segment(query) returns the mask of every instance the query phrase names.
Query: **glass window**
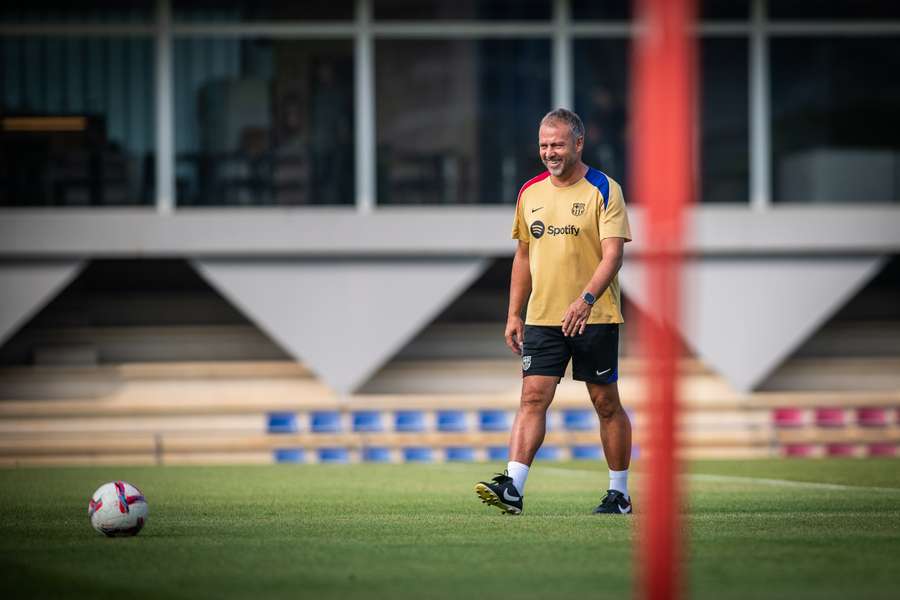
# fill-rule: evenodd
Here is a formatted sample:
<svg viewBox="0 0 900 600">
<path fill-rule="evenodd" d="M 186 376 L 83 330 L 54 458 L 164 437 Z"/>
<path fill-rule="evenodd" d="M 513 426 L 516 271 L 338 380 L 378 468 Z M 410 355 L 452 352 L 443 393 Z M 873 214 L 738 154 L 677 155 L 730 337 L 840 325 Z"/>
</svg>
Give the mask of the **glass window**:
<svg viewBox="0 0 900 600">
<path fill-rule="evenodd" d="M 353 57 L 351 41 L 305 41 L 258 39 L 184 39 L 175 41 L 174 53 L 177 197 L 179 205 L 261 205 L 350 204 L 354 203 L 353 109 Z"/>
<path fill-rule="evenodd" d="M 326 2 L 316 2 L 302 1 L 286 2 L 282 0 L 174 0 L 173 17 L 176 21 L 197 23 L 204 22 L 279 21 L 302 21 L 306 20 L 317 21 L 349 20 L 354 18 L 354 0 L 330 0 Z"/>
<path fill-rule="evenodd" d="M 0 7 L 0 22 L 25 24 L 46 23 L 75 23 L 79 22 L 98 23 L 132 23 L 152 21 L 155 15 L 155 2 L 151 0 L 80 0 L 76 3 L 65 0 L 5 0 Z"/>
<path fill-rule="evenodd" d="M 776 0 L 768 2 L 768 10 L 770 18 L 777 19 L 792 19 L 796 20 L 809 19 L 871 20 L 890 19 L 900 19 L 900 3 L 893 0 Z"/>
<path fill-rule="evenodd" d="M 458 20 L 474 20 L 478 19 L 489 20 L 520 20 L 549 19 L 551 15 L 550 0 L 374 0 L 373 12 L 376 19 L 393 20 L 439 19 Z"/>
<path fill-rule="evenodd" d="M 485 203 L 515 202 L 519 186 L 542 169 L 537 150 L 538 122 L 550 107 L 550 42 L 545 40 L 454 40 L 450 41 L 380 40 L 376 42 L 376 88 L 379 204 Z"/>
<path fill-rule="evenodd" d="M 632 11 L 631 10 L 632 0 L 611 0 L 600 2 L 593 0 L 572 0 L 571 9 L 571 14 L 574 19 L 602 20 L 626 20 L 631 18 Z"/>
<path fill-rule="evenodd" d="M 774 199 L 779 202 L 883 203 L 900 201 L 900 98 L 900 79 L 889 74 L 900 72 L 900 37 L 836 38 L 775 38 L 770 41 L 772 135 Z"/>
<path fill-rule="evenodd" d="M 44 38 L 13 37 L 0 39 L 0 206 L 127 205 L 152 203 L 155 143 L 153 47 L 151 40 L 127 38 Z"/>
<path fill-rule="evenodd" d="M 625 39 L 579 39 L 574 42 L 573 55 L 575 74 L 575 110 L 581 116 L 586 130 L 583 157 L 584 162 L 605 172 L 624 186 L 626 201 L 634 200 L 628 195 L 627 176 L 627 129 L 629 114 L 629 88 L 630 42 Z"/>
<path fill-rule="evenodd" d="M 700 189 L 702 202 L 738 202 L 745 203 L 749 201 L 749 117 L 748 96 L 749 92 L 748 43 L 747 39 L 710 38 L 701 40 L 699 48 L 701 65 L 700 103 L 701 119 Z"/>
</svg>

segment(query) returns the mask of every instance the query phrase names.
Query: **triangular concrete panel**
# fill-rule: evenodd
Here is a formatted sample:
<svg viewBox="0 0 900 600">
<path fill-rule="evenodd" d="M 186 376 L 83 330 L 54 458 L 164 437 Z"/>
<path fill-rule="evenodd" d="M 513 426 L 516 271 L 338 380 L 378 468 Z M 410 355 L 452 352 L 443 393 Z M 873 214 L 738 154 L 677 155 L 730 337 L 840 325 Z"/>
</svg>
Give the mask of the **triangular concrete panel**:
<svg viewBox="0 0 900 600">
<path fill-rule="evenodd" d="M 29 261 L 0 263 L 0 344 L 2 344 L 32 316 L 36 313 L 75 277 L 83 263 L 77 260 L 63 260 L 48 262 Z"/>
<path fill-rule="evenodd" d="M 886 257 L 714 257 L 689 260 L 684 264 L 682 322 L 678 327 L 702 360 L 721 374 L 739 391 L 750 391 L 758 385 L 881 269 Z M 648 304 L 644 269 L 639 259 L 632 259 L 620 273 L 623 289 L 639 308 L 651 314 L 655 312 Z"/>
<path fill-rule="evenodd" d="M 292 356 L 305 362 L 327 384 L 338 393 L 349 393 L 356 390 L 478 277 L 482 274 L 489 261 L 481 258 L 455 259 L 434 258 L 418 260 L 388 259 L 261 260 L 255 261 L 196 260 L 192 263 L 204 277 Z"/>
</svg>

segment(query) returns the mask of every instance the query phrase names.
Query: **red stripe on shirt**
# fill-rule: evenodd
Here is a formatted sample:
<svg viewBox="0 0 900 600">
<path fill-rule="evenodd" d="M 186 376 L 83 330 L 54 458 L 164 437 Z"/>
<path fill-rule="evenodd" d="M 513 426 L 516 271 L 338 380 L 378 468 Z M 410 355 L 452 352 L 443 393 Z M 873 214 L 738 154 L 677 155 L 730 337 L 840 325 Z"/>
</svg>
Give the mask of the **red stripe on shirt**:
<svg viewBox="0 0 900 600">
<path fill-rule="evenodd" d="M 527 181 L 521 188 L 518 194 L 517 201 L 517 209 L 523 193 L 529 187 L 545 179 L 550 176 L 550 171 L 545 171 L 540 174 Z"/>
</svg>

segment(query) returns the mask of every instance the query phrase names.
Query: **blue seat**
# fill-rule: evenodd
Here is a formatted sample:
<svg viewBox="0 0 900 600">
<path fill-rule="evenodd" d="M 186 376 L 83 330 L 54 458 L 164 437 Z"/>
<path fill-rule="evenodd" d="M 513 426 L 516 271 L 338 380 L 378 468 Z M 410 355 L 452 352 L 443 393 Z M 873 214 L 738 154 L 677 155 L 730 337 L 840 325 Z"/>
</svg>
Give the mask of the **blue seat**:
<svg viewBox="0 0 900 600">
<path fill-rule="evenodd" d="M 273 451 L 273 458 L 276 463 L 305 463 L 305 456 L 303 448 L 280 448 Z"/>
<path fill-rule="evenodd" d="M 601 446 L 595 445 L 580 445 L 571 447 L 571 458 L 574 460 L 602 460 L 604 457 Z"/>
<path fill-rule="evenodd" d="M 465 412 L 460 410 L 445 410 L 437 412 L 437 427 L 438 431 L 449 432 L 464 432 L 468 430 L 468 426 Z"/>
<path fill-rule="evenodd" d="M 509 416 L 506 410 L 483 410 L 479 412 L 480 429 L 483 431 L 507 431 L 509 428 Z"/>
<path fill-rule="evenodd" d="M 538 451 L 535 456 L 535 459 L 540 460 L 547 460 L 552 461 L 559 460 L 560 456 L 560 449 L 555 446 L 551 446 L 543 445 Z"/>
<path fill-rule="evenodd" d="M 576 410 L 567 410 L 563 412 L 563 423 L 566 430 L 579 431 L 587 431 L 595 429 L 598 425 L 598 419 L 593 411 L 585 409 L 580 409 Z"/>
<path fill-rule="evenodd" d="M 489 461 L 508 461 L 508 448 L 505 446 L 494 446 L 487 448 L 487 457 Z"/>
<path fill-rule="evenodd" d="M 385 447 L 365 447 L 362 452 L 362 460 L 365 462 L 371 462 L 386 463 L 391 461 L 391 453 L 389 448 Z"/>
<path fill-rule="evenodd" d="M 432 462 L 432 449 L 429 447 L 407 447 L 403 449 L 403 457 L 405 462 Z"/>
<path fill-rule="evenodd" d="M 447 447 L 445 450 L 445 457 L 448 462 L 471 462 L 475 460 L 475 452 L 473 448 L 469 447 Z"/>
<path fill-rule="evenodd" d="M 378 432 L 383 431 L 382 418 L 381 412 L 377 411 L 355 411 L 352 417 L 353 427 L 353 431 L 360 432 Z"/>
<path fill-rule="evenodd" d="M 319 461 L 322 463 L 347 463 L 349 460 L 349 453 L 346 448 L 338 447 L 334 447 L 330 448 L 319 448 L 318 453 Z"/>
<path fill-rule="evenodd" d="M 294 433 L 299 430 L 296 413 L 280 413 L 276 412 L 267 414 L 267 433 Z"/>
<path fill-rule="evenodd" d="M 342 428 L 340 411 L 314 411 L 311 416 L 311 431 L 315 433 L 334 433 L 341 432 Z"/>
<path fill-rule="evenodd" d="M 426 430 L 425 415 L 423 411 L 406 410 L 395 412 L 395 430 L 401 432 L 422 432 Z"/>
</svg>

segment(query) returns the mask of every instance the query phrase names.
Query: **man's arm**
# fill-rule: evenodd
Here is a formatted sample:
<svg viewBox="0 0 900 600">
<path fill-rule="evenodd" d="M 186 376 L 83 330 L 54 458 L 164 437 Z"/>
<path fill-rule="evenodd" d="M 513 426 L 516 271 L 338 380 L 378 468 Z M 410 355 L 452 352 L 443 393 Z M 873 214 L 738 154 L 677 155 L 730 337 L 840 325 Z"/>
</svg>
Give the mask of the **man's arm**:
<svg viewBox="0 0 900 600">
<path fill-rule="evenodd" d="M 510 285 L 510 295 L 507 324 L 505 330 L 506 345 L 515 353 L 521 355 L 524 332 L 524 324 L 520 315 L 526 300 L 531 291 L 532 284 L 529 259 L 529 243 L 519 241 L 513 261 Z"/>
<path fill-rule="evenodd" d="M 624 238 L 610 237 L 601 240 L 602 258 L 590 280 L 584 288 L 584 292 L 590 292 L 595 298 L 599 298 L 606 289 L 621 267 L 623 260 Z M 563 318 L 562 329 L 565 336 L 572 336 L 583 333 L 592 308 L 580 296 L 568 308 Z"/>
</svg>

